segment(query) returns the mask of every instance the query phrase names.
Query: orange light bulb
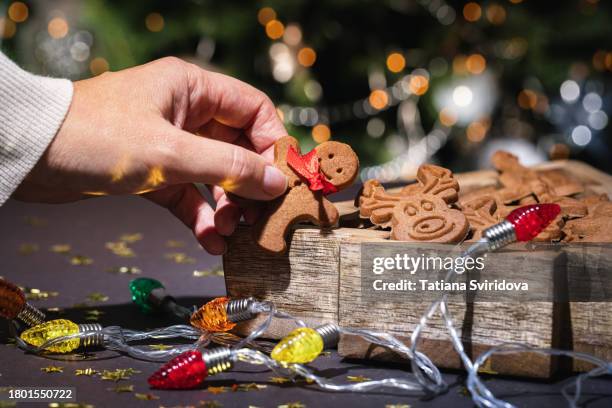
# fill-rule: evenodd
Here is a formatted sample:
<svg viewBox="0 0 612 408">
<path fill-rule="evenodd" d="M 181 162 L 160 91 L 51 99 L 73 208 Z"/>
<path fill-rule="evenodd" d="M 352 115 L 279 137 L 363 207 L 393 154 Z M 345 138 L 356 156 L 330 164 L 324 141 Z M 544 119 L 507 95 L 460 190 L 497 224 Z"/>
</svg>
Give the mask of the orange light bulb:
<svg viewBox="0 0 612 408">
<path fill-rule="evenodd" d="M 219 297 L 205 304 L 192 314 L 190 321 L 191 325 L 197 328 L 211 332 L 225 332 L 231 330 L 237 324 L 229 320 L 227 314 L 227 305 L 230 299 L 226 297 Z"/>
</svg>

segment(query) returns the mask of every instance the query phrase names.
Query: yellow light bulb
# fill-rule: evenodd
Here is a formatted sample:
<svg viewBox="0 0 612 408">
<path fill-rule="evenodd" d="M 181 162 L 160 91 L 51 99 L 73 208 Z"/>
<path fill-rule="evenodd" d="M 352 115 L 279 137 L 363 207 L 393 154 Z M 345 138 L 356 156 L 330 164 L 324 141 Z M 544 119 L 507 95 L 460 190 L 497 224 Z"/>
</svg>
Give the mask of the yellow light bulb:
<svg viewBox="0 0 612 408">
<path fill-rule="evenodd" d="M 288 363 L 309 363 L 318 357 L 324 348 L 324 342 L 322 336 L 315 330 L 311 328 L 303 327 L 294 330 L 279 342 L 274 348 L 271 353 L 271 357 L 276 361 Z"/>
<path fill-rule="evenodd" d="M 213 300 L 204 305 L 194 313 L 192 315 L 190 321 L 191 325 L 200 329 L 212 332 L 225 332 L 231 330 L 236 324 L 228 320 L 226 308 L 230 298 L 225 297 L 221 297 Z"/>
<path fill-rule="evenodd" d="M 79 326 L 75 323 L 71 321 L 63 319 L 58 319 L 49 321 L 26 330 L 21 334 L 20 338 L 29 344 L 38 347 L 42 345 L 47 341 L 62 336 L 70 335 L 79 333 Z M 67 353 L 79 347 L 80 342 L 80 338 L 75 338 L 61 342 L 47 348 L 47 350 L 60 353 Z"/>
</svg>

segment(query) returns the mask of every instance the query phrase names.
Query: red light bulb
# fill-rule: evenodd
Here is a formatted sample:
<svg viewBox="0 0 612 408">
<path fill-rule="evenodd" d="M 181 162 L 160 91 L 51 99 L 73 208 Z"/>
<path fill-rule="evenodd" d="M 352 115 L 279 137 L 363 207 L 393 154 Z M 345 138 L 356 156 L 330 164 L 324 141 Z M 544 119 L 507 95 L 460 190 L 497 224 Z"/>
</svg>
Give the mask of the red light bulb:
<svg viewBox="0 0 612 408">
<path fill-rule="evenodd" d="M 561 210 L 559 204 L 547 203 L 538 204 L 523 206 L 512 211 L 506 218 L 513 226 L 515 231 L 516 239 L 523 242 L 532 240 L 541 232 L 557 217 Z"/>
<path fill-rule="evenodd" d="M 179 355 L 164 365 L 148 379 L 149 386 L 159 389 L 187 389 L 196 387 L 207 377 L 208 371 L 200 351 L 196 350 L 190 350 Z"/>
</svg>

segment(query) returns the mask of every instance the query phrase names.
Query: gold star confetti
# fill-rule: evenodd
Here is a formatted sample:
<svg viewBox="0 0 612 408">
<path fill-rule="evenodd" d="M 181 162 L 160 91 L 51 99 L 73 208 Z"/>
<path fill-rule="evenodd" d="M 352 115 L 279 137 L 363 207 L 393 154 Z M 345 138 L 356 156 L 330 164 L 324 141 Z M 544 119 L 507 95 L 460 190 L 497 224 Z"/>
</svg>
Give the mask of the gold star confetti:
<svg viewBox="0 0 612 408">
<path fill-rule="evenodd" d="M 48 373 L 63 373 L 63 367 L 50 365 L 51 366 L 44 367 L 40 369 L 42 371 Z"/>
<path fill-rule="evenodd" d="M 470 396 L 470 393 L 467 387 L 464 386 L 460 386 L 457 391 L 459 394 L 468 397 L 466 396 Z"/>
<path fill-rule="evenodd" d="M 36 227 L 42 227 L 47 226 L 48 223 L 46 219 L 34 216 L 25 216 L 24 218 L 25 222 L 31 226 Z"/>
<path fill-rule="evenodd" d="M 305 405 L 300 402 L 290 402 L 280 405 L 278 405 L 278 408 L 306 408 L 306 405 Z"/>
<path fill-rule="evenodd" d="M 68 254 L 71 250 L 71 245 L 69 244 L 55 244 L 50 247 L 50 251 L 55 253 L 64 254 Z"/>
<path fill-rule="evenodd" d="M 54 291 L 43 291 L 39 289 L 35 288 L 23 287 L 19 288 L 24 292 L 26 299 L 31 300 L 40 300 L 58 296 L 59 293 Z"/>
<path fill-rule="evenodd" d="M 21 255 L 29 255 L 39 250 L 39 245 L 34 243 L 24 243 L 20 245 L 18 249 L 18 253 Z"/>
<path fill-rule="evenodd" d="M 185 246 L 185 244 L 183 241 L 177 240 L 167 240 L 165 244 L 167 248 L 180 248 Z"/>
<path fill-rule="evenodd" d="M 152 344 L 148 346 L 153 350 L 162 351 L 167 350 L 172 348 L 172 346 L 164 344 Z"/>
<path fill-rule="evenodd" d="M 134 392 L 134 386 L 132 385 L 120 385 L 122 386 L 118 386 L 111 388 L 107 388 L 107 390 L 116 392 L 117 393 L 123 393 L 130 392 Z"/>
<path fill-rule="evenodd" d="M 221 386 L 220 387 L 208 386 L 207 389 L 208 392 L 215 395 L 218 394 L 224 393 L 228 391 L 227 387 Z"/>
<path fill-rule="evenodd" d="M 193 272 L 193 276 L 196 277 L 218 276 L 224 276 L 223 268 L 220 266 L 218 266 L 214 268 L 209 270 L 194 270 Z"/>
<path fill-rule="evenodd" d="M 92 310 L 87 310 L 85 313 L 88 315 L 94 316 L 98 317 L 106 313 L 97 309 L 90 309 Z"/>
<path fill-rule="evenodd" d="M 93 263 L 93 259 L 89 257 L 81 255 L 74 255 L 69 258 L 70 265 L 71 264 L 77 266 L 84 266 L 89 265 Z"/>
<path fill-rule="evenodd" d="M 134 394 L 135 398 L 136 398 L 140 400 L 145 400 L 149 401 L 152 400 L 156 400 L 160 397 L 150 393 L 136 393 Z"/>
<path fill-rule="evenodd" d="M 54 402 L 56 403 L 50 403 L 48 406 L 51 408 L 94 408 L 94 405 L 90 404 L 82 403 L 60 403 Z"/>
<path fill-rule="evenodd" d="M 87 296 L 86 300 L 90 302 L 104 302 L 108 301 L 109 297 L 99 292 L 93 292 Z"/>
<path fill-rule="evenodd" d="M 252 383 L 248 383 L 246 384 L 233 384 L 231 388 L 234 392 L 238 391 L 242 391 L 246 392 L 251 391 L 258 391 L 267 388 L 267 386 L 262 384 Z"/>
<path fill-rule="evenodd" d="M 287 378 L 283 377 L 271 377 L 270 376 L 269 381 L 276 384 L 283 384 L 292 381 Z"/>
<path fill-rule="evenodd" d="M 135 257 L 135 253 L 131 248 L 127 246 L 126 242 L 122 241 L 116 242 L 107 242 L 104 246 L 108 249 L 114 254 L 121 257 Z"/>
<path fill-rule="evenodd" d="M 122 234 L 119 238 L 119 241 L 127 243 L 133 243 L 139 241 L 143 239 L 143 234 L 141 233 L 124 233 L 126 234 Z"/>
<path fill-rule="evenodd" d="M 410 408 L 412 407 L 408 404 L 387 404 L 386 403 L 385 408 Z"/>
<path fill-rule="evenodd" d="M 59 307 L 51 307 L 46 309 L 47 312 L 58 313 L 64 313 L 64 309 L 63 309 Z"/>
<path fill-rule="evenodd" d="M 132 375 L 136 373 L 140 373 L 140 371 L 130 368 L 125 369 L 117 369 L 113 371 L 105 370 L 101 373 L 101 379 L 111 381 L 117 382 L 126 379 L 130 379 Z"/>
<path fill-rule="evenodd" d="M 77 376 L 92 376 L 99 373 L 98 372 L 98 371 L 92 368 L 88 368 L 84 369 L 75 369 L 74 371 L 74 375 Z"/>
<path fill-rule="evenodd" d="M 111 273 L 132 275 L 139 274 L 141 273 L 141 269 L 137 267 L 133 266 L 129 267 L 130 266 L 121 266 L 117 267 L 107 268 L 106 271 Z"/>
<path fill-rule="evenodd" d="M 331 352 L 329 351 L 322 351 L 319 355 L 319 357 L 326 357 L 331 355 Z"/>
<path fill-rule="evenodd" d="M 197 261 L 193 258 L 184 253 L 178 252 L 171 252 L 173 253 L 168 253 L 164 255 L 165 258 L 174 262 L 178 264 L 192 264 L 196 262 Z"/>
<path fill-rule="evenodd" d="M 350 375 L 346 377 L 348 381 L 353 382 L 361 382 L 370 381 L 371 379 L 367 377 L 361 375 L 357 376 L 350 376 Z"/>
<path fill-rule="evenodd" d="M 0 401 L 0 408 L 11 408 L 16 407 L 16 402 L 14 401 Z"/>
</svg>

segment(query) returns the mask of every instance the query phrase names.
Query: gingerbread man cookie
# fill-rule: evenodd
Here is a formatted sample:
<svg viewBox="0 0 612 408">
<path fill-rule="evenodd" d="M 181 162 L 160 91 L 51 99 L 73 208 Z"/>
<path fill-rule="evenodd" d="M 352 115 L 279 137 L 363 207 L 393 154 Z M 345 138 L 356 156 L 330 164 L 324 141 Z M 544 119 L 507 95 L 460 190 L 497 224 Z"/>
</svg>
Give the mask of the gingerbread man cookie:
<svg viewBox="0 0 612 408">
<path fill-rule="evenodd" d="M 320 144 L 311 152 L 303 156 L 300 153 L 298 141 L 289 135 L 275 141 L 274 164 L 288 177 L 288 190 L 284 195 L 268 203 L 264 214 L 254 227 L 254 237 L 259 246 L 272 253 L 284 253 L 287 247 L 285 238 L 291 225 L 305 221 L 311 222 L 321 227 L 331 227 L 338 222 L 339 214 L 335 206 L 325 198 L 325 195 L 341 190 L 351 185 L 358 173 L 359 163 L 357 156 L 349 145 L 333 141 Z"/>
</svg>

